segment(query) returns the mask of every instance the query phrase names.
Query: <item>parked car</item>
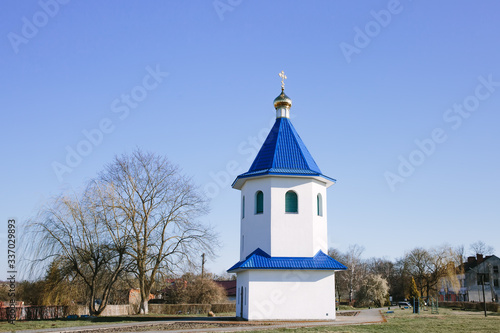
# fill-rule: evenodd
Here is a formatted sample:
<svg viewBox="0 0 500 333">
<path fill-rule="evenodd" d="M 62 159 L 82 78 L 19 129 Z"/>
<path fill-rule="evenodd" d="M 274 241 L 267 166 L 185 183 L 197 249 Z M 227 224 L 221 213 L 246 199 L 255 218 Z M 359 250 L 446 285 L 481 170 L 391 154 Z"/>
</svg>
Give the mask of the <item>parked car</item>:
<svg viewBox="0 0 500 333">
<path fill-rule="evenodd" d="M 409 302 L 405 301 L 400 301 L 402 302 L 398 302 L 398 305 L 401 309 L 401 307 L 405 307 L 412 308 L 412 306 Z"/>
</svg>

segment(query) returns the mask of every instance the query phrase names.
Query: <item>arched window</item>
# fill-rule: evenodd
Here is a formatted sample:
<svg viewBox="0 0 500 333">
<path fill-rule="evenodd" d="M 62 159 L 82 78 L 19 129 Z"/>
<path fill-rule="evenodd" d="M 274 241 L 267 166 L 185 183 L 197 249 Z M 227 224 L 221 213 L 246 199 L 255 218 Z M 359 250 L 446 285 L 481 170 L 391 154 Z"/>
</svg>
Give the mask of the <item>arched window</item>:
<svg viewBox="0 0 500 333">
<path fill-rule="evenodd" d="M 322 198 L 321 194 L 318 194 L 317 197 L 317 215 L 319 216 L 323 216 L 323 207 Z"/>
<path fill-rule="evenodd" d="M 245 216 L 245 196 L 243 196 L 242 199 L 242 220 Z"/>
<path fill-rule="evenodd" d="M 285 197 L 285 212 L 288 213 L 297 213 L 298 211 L 298 199 L 297 194 L 293 191 L 287 191 Z"/>
<path fill-rule="evenodd" d="M 263 213 L 263 209 L 264 195 L 262 191 L 257 191 L 255 197 L 255 214 L 261 214 Z"/>
</svg>

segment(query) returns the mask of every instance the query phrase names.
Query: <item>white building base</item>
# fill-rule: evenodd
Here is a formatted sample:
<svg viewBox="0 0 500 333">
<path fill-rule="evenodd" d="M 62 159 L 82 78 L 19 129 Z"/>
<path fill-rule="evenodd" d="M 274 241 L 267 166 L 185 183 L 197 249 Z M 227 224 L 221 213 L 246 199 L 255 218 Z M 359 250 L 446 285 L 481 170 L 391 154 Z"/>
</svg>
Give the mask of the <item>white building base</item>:
<svg viewBox="0 0 500 333">
<path fill-rule="evenodd" d="M 237 273 L 237 288 L 236 315 L 247 320 L 336 320 L 335 307 L 334 271 L 330 270 L 268 270 L 246 270 Z"/>
</svg>

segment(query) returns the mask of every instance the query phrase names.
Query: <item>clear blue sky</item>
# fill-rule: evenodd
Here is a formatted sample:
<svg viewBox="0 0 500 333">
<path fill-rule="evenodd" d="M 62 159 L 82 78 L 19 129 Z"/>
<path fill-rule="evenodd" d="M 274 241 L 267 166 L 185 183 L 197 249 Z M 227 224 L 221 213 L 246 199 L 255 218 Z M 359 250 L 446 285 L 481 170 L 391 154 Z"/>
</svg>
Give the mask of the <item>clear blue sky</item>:
<svg viewBox="0 0 500 333">
<path fill-rule="evenodd" d="M 354 242 L 367 248 L 364 255 L 394 259 L 416 246 L 469 244 L 480 239 L 500 250 L 500 179 L 497 174 L 500 168 L 500 54 L 498 14 L 500 7 L 497 1 L 300 1 L 64 1 L 56 7 L 53 0 L 2 2 L 0 14 L 0 87 L 1 123 L 0 272 L 5 272 L 7 219 L 13 216 L 21 223 L 34 214 L 47 199 L 66 190 L 77 190 L 117 155 L 138 147 L 167 156 L 211 194 L 211 213 L 203 218 L 219 231 L 221 244 L 218 258 L 208 260 L 207 268 L 218 274 L 238 261 L 240 195 L 229 186 L 237 174 L 249 169 L 256 145 L 260 146 L 274 119 L 273 99 L 280 93 L 279 71 L 287 72 L 286 93 L 293 99 L 292 121 L 323 173 L 338 180 L 328 191 L 329 245 L 344 250 Z M 80 159 L 66 160 L 68 148 L 86 153 Z M 93 145 L 86 144 L 84 130 L 95 134 Z M 54 170 L 54 164 L 66 167 L 59 178 Z M 101 126 L 102 137 L 91 131 Z"/>
</svg>

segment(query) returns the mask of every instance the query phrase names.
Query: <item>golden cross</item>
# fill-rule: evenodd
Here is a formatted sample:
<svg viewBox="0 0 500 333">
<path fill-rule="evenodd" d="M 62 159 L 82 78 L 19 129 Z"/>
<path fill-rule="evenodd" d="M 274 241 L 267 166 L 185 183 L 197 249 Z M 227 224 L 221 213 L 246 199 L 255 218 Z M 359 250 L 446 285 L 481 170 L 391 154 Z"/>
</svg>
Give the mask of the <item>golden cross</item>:
<svg viewBox="0 0 500 333">
<path fill-rule="evenodd" d="M 285 71 L 281 71 L 279 74 L 279 75 L 282 79 L 281 82 L 281 86 L 283 92 L 284 90 L 284 80 L 288 78 L 287 77 L 284 72 Z"/>
</svg>

